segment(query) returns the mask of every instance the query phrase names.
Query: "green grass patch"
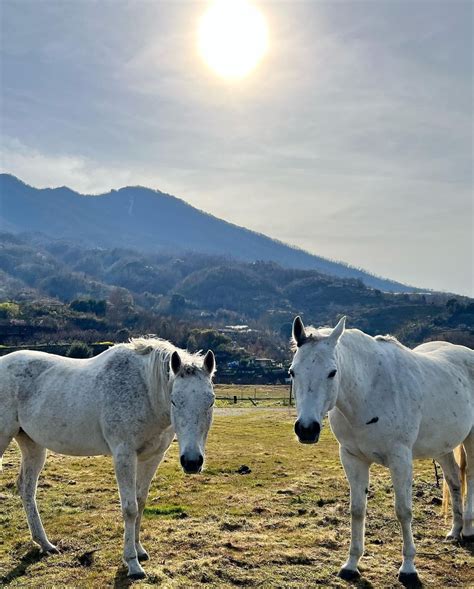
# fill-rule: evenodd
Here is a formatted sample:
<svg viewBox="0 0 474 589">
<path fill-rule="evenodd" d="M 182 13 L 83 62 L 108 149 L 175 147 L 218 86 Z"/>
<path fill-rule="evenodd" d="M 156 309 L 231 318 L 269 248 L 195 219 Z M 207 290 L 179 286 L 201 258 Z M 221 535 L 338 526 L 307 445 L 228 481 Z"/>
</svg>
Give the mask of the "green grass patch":
<svg viewBox="0 0 474 589">
<path fill-rule="evenodd" d="M 149 517 L 165 516 L 170 516 L 174 517 L 179 516 L 188 516 L 185 510 L 182 506 L 166 505 L 162 505 L 160 506 L 146 506 L 144 510 L 144 516 Z"/>
</svg>

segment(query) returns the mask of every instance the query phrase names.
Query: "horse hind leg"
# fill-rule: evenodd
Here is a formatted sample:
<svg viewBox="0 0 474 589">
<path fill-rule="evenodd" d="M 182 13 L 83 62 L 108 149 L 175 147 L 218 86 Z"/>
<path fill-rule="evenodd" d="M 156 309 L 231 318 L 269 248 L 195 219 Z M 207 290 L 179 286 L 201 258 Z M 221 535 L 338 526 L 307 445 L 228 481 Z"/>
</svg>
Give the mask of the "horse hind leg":
<svg viewBox="0 0 474 589">
<path fill-rule="evenodd" d="M 460 470 L 452 451 L 437 458 L 438 461 L 442 468 L 445 480 L 450 492 L 452 502 L 453 522 L 452 527 L 445 540 L 460 540 L 463 522 L 461 487 Z"/>
<path fill-rule="evenodd" d="M 463 444 L 466 456 L 466 495 L 464 499 L 464 506 L 463 521 L 462 536 L 464 540 L 470 541 L 474 541 L 474 426 L 470 433 L 464 441 Z"/>
<path fill-rule="evenodd" d="M 45 448 L 37 444 L 22 431 L 15 438 L 21 450 L 22 458 L 20 473 L 18 480 L 18 490 L 22 500 L 32 538 L 40 547 L 42 552 L 47 553 L 59 553 L 58 549 L 48 540 L 37 508 L 36 499 L 36 493 L 38 478 L 45 462 L 46 452 Z"/>
<path fill-rule="evenodd" d="M 0 413 L 0 472 L 2 469 L 2 461 L 3 455 L 12 440 L 17 434 L 19 431 L 19 425 L 16 418 L 16 414 L 12 407 L 7 406 L 6 408 L 2 407 L 2 411 Z"/>
<path fill-rule="evenodd" d="M 0 434 L 0 472 L 2 469 L 2 461 L 3 455 L 8 446 L 13 438 L 13 436 L 8 436 Z"/>
</svg>

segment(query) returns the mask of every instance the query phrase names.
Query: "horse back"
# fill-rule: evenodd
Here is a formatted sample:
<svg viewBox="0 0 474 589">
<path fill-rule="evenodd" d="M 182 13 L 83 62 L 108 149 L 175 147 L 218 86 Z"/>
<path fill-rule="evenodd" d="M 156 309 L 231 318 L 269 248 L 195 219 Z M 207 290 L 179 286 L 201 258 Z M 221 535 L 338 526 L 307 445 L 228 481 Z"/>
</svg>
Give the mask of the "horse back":
<svg viewBox="0 0 474 589">
<path fill-rule="evenodd" d="M 23 350 L 10 353 L 0 358 L 0 399 L 5 400 L 12 397 L 16 398 L 27 390 L 31 391 L 39 376 L 50 368 L 55 365 L 55 360 L 56 356 L 43 352 L 37 351 Z"/>
<path fill-rule="evenodd" d="M 454 372 L 459 371 L 464 374 L 470 382 L 474 395 L 474 350 L 461 345 L 452 344 L 444 341 L 435 341 L 425 343 L 415 348 L 414 352 L 420 354 L 424 357 L 442 365 L 449 366 Z"/>
</svg>

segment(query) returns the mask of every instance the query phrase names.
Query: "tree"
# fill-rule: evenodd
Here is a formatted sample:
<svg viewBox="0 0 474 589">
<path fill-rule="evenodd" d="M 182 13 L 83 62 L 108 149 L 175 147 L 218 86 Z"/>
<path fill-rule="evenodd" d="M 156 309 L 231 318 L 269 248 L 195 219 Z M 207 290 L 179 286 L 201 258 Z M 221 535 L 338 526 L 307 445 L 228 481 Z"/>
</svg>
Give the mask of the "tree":
<svg viewBox="0 0 474 589">
<path fill-rule="evenodd" d="M 169 313 L 173 315 L 179 315 L 183 314 L 186 306 L 186 302 L 183 296 L 179 294 L 173 294 L 170 301 L 169 306 Z"/>
<path fill-rule="evenodd" d="M 93 355 L 93 351 L 86 343 L 77 341 L 78 342 L 73 342 L 67 351 L 66 354 L 67 357 L 76 358 L 89 358 Z"/>
<path fill-rule="evenodd" d="M 124 288 L 116 287 L 111 292 L 109 296 L 110 309 L 109 310 L 109 316 L 112 321 L 119 322 L 123 322 L 127 317 L 133 313 L 134 309 L 133 298 L 130 292 Z"/>
<path fill-rule="evenodd" d="M 10 319 L 19 316 L 20 312 L 20 307 L 17 303 L 9 302 L 0 303 L 0 319 Z"/>
<path fill-rule="evenodd" d="M 98 316 L 104 316 L 106 312 L 106 307 L 107 305 L 105 300 L 98 300 L 90 298 L 91 299 L 74 299 L 69 305 L 71 309 L 78 312 L 87 313 L 92 313 Z"/>
<path fill-rule="evenodd" d="M 116 341 L 121 343 L 126 342 L 128 342 L 131 336 L 131 335 L 130 331 L 126 328 L 121 328 L 123 329 L 118 330 L 115 335 L 115 339 Z"/>
</svg>

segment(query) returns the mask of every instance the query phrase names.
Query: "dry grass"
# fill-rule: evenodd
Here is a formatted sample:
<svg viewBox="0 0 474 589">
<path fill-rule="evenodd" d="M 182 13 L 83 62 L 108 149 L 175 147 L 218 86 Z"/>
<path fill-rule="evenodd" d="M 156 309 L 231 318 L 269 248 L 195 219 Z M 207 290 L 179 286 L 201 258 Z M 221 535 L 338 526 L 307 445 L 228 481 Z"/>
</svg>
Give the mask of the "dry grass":
<svg viewBox="0 0 474 589">
<path fill-rule="evenodd" d="M 337 455 L 336 442 L 327 427 L 318 446 L 300 446 L 295 440 L 292 431 L 294 417 L 292 409 L 264 409 L 219 410 L 209 439 L 206 471 L 201 476 L 185 477 L 178 468 L 177 445 L 173 444 L 153 483 L 143 524 L 143 542 L 152 558 L 144 565 L 149 576 L 146 581 L 134 583 L 138 588 L 157 584 L 167 588 L 252 586 L 269 587 L 348 587 L 335 576 L 345 558 L 349 539 L 348 488 Z M 4 470 L 0 477 L 0 576 L 7 587 L 87 588 L 126 587 L 130 584 L 120 563 L 122 527 L 116 488 L 109 458 L 73 458 L 50 455 L 41 479 L 38 499 L 44 522 L 52 541 L 58 543 L 62 550 L 60 555 L 41 559 L 29 539 L 24 513 L 14 487 L 19 461 L 18 450 L 13 444 L 5 455 Z M 431 462 L 417 464 L 415 490 L 414 528 L 418 552 L 418 567 L 426 587 L 474 587 L 474 561 L 470 547 L 442 543 L 447 527 L 432 500 L 442 495 L 435 485 Z M 399 587 L 396 576 L 400 560 L 400 535 L 394 515 L 391 485 L 386 470 L 375 468 L 372 473 L 366 552 L 362 564 L 363 578 L 358 587 Z M 250 474 L 237 474 L 241 464 L 250 467 Z"/>
<path fill-rule="evenodd" d="M 250 407 L 254 406 L 263 407 L 285 407 L 289 406 L 289 385 L 241 385 L 219 384 L 215 386 L 218 407 L 225 407 L 234 406 L 234 397 L 237 397 L 237 405 L 240 407 Z"/>
</svg>

